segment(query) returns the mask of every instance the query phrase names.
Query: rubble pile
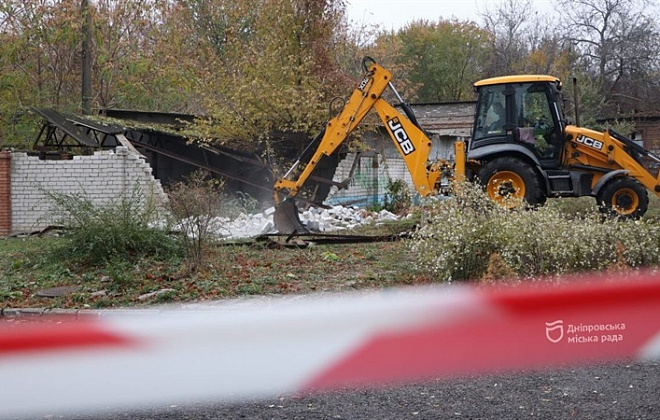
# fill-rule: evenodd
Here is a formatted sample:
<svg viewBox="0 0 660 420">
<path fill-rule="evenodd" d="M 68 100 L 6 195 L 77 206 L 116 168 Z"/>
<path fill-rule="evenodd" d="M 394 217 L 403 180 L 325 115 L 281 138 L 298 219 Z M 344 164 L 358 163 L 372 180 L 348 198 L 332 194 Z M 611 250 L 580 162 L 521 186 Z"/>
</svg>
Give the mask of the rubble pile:
<svg viewBox="0 0 660 420">
<path fill-rule="evenodd" d="M 311 232 L 329 232 L 353 229 L 357 226 L 362 225 L 375 224 L 399 219 L 399 217 L 386 210 L 375 212 L 362 209 L 339 206 L 334 206 L 329 209 L 311 208 L 300 213 L 300 219 Z M 229 239 L 247 238 L 276 232 L 272 216 L 275 209 L 271 207 L 263 212 L 254 214 L 242 214 L 234 219 L 219 217 L 215 218 L 212 223 L 212 232 L 219 236 Z"/>
</svg>

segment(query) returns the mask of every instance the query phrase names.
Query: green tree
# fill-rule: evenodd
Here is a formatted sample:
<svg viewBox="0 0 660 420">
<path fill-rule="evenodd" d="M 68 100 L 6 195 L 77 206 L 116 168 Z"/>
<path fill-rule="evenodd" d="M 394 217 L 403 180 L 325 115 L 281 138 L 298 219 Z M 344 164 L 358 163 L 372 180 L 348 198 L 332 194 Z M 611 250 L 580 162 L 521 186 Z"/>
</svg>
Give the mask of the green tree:
<svg viewBox="0 0 660 420">
<path fill-rule="evenodd" d="M 416 93 L 412 99 L 419 102 L 463 101 L 473 98 L 472 83 L 481 76 L 487 51 L 488 32 L 471 22 L 441 20 L 435 23 L 423 20 L 410 23 L 396 34 L 402 45 L 402 51 L 398 59 L 399 63 L 408 63 L 410 67 L 408 78 Z"/>
<path fill-rule="evenodd" d="M 119 107 L 170 112 L 204 113 L 199 93 L 199 80 L 206 78 L 211 67 L 209 57 L 214 54 L 206 44 L 198 42 L 196 34 L 186 22 L 188 16 L 182 13 L 184 6 L 179 2 L 162 2 L 154 0 L 128 1 L 120 2 L 105 0 L 98 3 L 97 19 L 102 23 L 97 24 L 95 61 L 95 69 L 98 103 L 99 108 Z"/>
<path fill-rule="evenodd" d="M 204 134 L 222 141 L 274 138 L 273 133 L 289 133 L 280 137 L 286 139 L 300 139 L 301 144 L 327 120 L 327 103 L 335 96 L 346 93 L 355 82 L 338 68 L 336 51 L 347 51 L 345 31 L 344 4 L 341 0 L 258 0 L 254 2 L 239 2 L 224 0 L 183 0 L 174 2 L 153 0 L 99 0 L 90 3 L 92 26 L 93 107 L 99 109 L 117 107 L 186 112 L 209 115 L 208 124 L 201 123 Z M 8 138 L 6 128 L 18 110 L 30 106 L 46 106 L 65 111 L 80 110 L 81 70 L 81 9 L 79 0 L 0 0 L 0 99 L 0 113 L 5 120 L 1 133 L 4 142 Z"/>
<path fill-rule="evenodd" d="M 80 41 L 79 32 L 80 22 L 76 19 L 78 2 L 71 0 L 64 0 L 57 3 L 45 0 L 20 1 L 16 0 L 1 0 L 0 5 L 0 97 L 0 137 L 3 143 L 22 146 L 26 145 L 25 136 L 37 127 L 25 120 L 24 108 L 28 106 L 51 106 L 70 111 L 78 109 L 80 98 L 79 80 L 76 76 L 80 60 L 77 50 Z M 76 101 L 71 100 L 75 93 Z"/>
<path fill-rule="evenodd" d="M 246 5 L 242 2 L 227 2 L 235 5 L 225 8 L 206 9 L 218 15 L 210 19 L 215 22 L 224 22 L 221 28 L 200 25 L 193 20 L 200 44 L 212 46 L 216 53 L 205 66 L 208 76 L 199 80 L 199 92 L 210 118 L 200 122 L 200 127 L 208 136 L 224 142 L 252 140 L 282 141 L 283 147 L 291 146 L 295 149 L 301 149 L 311 136 L 317 133 L 328 118 L 327 106 L 330 100 L 337 95 L 346 95 L 354 84 L 337 66 L 334 52 L 337 41 L 336 32 L 342 22 L 344 6 L 341 1 L 321 0 L 260 0 Z M 186 11 L 192 16 L 203 0 L 195 0 Z M 238 8 L 249 8 L 252 14 L 248 22 Z M 211 37 L 210 30 L 223 32 Z"/>
</svg>

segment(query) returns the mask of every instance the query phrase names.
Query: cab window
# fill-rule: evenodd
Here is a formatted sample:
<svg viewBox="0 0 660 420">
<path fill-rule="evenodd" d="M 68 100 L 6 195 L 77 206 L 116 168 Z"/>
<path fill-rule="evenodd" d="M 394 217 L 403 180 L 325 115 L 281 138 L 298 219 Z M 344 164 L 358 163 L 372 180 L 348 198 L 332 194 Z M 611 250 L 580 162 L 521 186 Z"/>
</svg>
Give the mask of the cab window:
<svg viewBox="0 0 660 420">
<path fill-rule="evenodd" d="M 476 125 L 474 135 L 475 140 L 489 137 L 500 136 L 504 134 L 504 126 L 506 122 L 506 98 L 504 94 L 505 85 L 486 87 L 487 91 L 481 95 L 476 117 Z"/>
<path fill-rule="evenodd" d="M 544 83 L 528 83 L 523 84 L 514 85 L 514 95 L 513 99 L 516 107 L 516 122 L 515 139 L 528 147 L 533 149 L 538 156 L 544 159 L 548 159 L 553 158 L 557 155 L 559 147 L 556 137 L 556 125 L 550 108 Z"/>
</svg>

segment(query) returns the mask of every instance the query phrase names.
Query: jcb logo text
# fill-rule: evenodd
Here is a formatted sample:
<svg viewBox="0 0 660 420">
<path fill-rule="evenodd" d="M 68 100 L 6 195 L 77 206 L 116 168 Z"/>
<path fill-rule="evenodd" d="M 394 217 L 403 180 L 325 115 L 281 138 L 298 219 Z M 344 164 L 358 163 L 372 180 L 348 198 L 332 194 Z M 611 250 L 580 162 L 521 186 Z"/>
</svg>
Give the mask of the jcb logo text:
<svg viewBox="0 0 660 420">
<path fill-rule="evenodd" d="M 369 77 L 365 77 L 358 86 L 357 90 L 363 91 L 364 89 L 367 85 L 369 81 Z"/>
<path fill-rule="evenodd" d="M 583 135 L 579 135 L 576 140 L 578 143 L 582 143 L 588 146 L 598 150 L 602 150 L 603 146 L 603 143 L 599 141 L 590 138 Z"/>
<path fill-rule="evenodd" d="M 396 116 L 395 118 L 388 120 L 387 123 L 394 137 L 397 141 L 401 149 L 402 153 L 406 156 L 415 151 L 415 149 L 408 135 L 402 126 L 398 118 Z"/>
</svg>

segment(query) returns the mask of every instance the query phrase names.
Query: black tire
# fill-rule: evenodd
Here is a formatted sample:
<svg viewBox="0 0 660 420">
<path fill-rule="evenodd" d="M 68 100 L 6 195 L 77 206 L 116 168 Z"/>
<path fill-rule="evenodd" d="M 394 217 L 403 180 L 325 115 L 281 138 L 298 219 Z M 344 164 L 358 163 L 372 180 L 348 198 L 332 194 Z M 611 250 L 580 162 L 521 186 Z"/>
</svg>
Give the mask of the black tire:
<svg viewBox="0 0 660 420">
<path fill-rule="evenodd" d="M 512 157 L 499 157 L 483 165 L 479 172 L 479 180 L 484 189 L 491 199 L 503 207 L 513 207 L 517 205 L 521 199 L 524 199 L 529 206 L 536 206 L 544 204 L 547 198 L 544 190 L 541 186 L 540 177 L 531 165 L 520 159 Z"/>
<path fill-rule="evenodd" d="M 618 177 L 610 181 L 602 188 L 597 196 L 597 202 L 600 210 L 604 213 L 626 219 L 637 219 L 643 216 L 647 210 L 649 200 L 646 188 L 638 181 L 633 178 L 625 176 L 626 177 Z"/>
</svg>

